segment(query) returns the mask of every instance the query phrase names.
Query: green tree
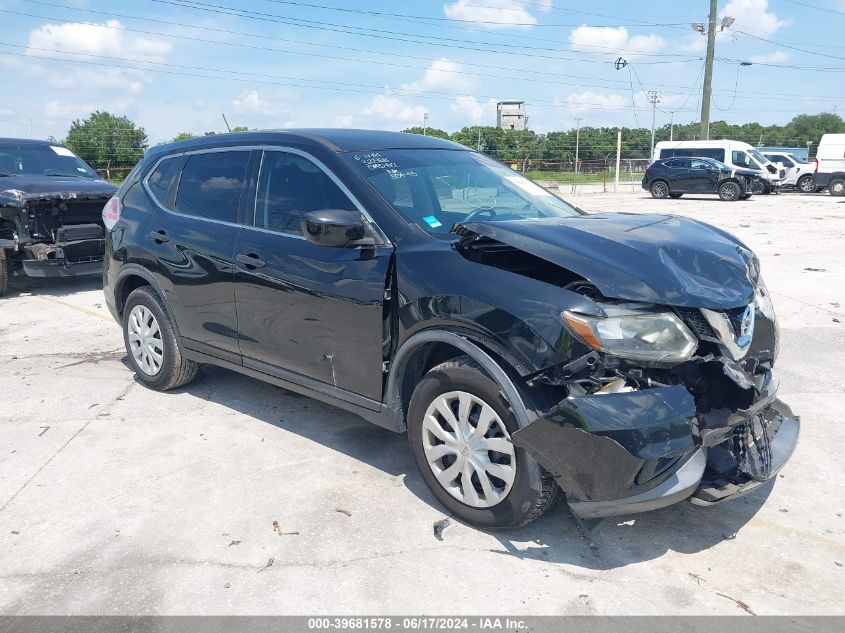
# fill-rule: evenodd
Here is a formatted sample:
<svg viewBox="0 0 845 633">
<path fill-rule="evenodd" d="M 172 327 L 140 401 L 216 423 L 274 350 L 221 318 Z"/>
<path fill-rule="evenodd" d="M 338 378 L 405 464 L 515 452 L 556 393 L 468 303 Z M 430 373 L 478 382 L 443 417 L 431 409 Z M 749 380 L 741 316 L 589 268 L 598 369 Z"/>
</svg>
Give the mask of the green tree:
<svg viewBox="0 0 845 633">
<path fill-rule="evenodd" d="M 450 137 L 449 133 L 439 129 L 435 128 L 427 127 L 425 130 L 426 135 L 440 138 L 449 139 Z M 418 134 L 423 134 L 424 131 L 421 126 L 415 126 L 408 128 L 401 131 L 405 133 Z"/>
<path fill-rule="evenodd" d="M 192 133 L 188 132 L 180 132 L 175 136 L 173 137 L 172 142 L 176 142 L 190 139 L 196 137 Z"/>
<path fill-rule="evenodd" d="M 113 165 L 117 163 L 128 164 L 134 163 L 141 159 L 149 143 L 146 131 L 124 116 L 119 117 L 105 112 L 95 111 L 87 119 L 74 121 L 71 125 L 64 143 L 70 149 L 85 161 L 101 166 Z"/>
</svg>

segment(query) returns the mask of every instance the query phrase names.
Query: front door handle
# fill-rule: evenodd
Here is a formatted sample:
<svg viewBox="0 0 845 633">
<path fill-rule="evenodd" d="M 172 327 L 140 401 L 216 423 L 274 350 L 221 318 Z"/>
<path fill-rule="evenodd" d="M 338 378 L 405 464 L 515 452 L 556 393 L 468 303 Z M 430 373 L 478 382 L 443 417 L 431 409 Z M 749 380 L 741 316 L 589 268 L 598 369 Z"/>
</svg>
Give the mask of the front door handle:
<svg viewBox="0 0 845 633">
<path fill-rule="evenodd" d="M 266 266 L 266 262 L 259 258 L 258 254 L 252 253 L 240 253 L 236 255 L 236 261 L 244 265 L 248 269 L 252 270 Z"/>
<path fill-rule="evenodd" d="M 170 241 L 169 235 L 163 230 L 158 231 L 151 231 L 148 235 L 149 238 L 159 244 Z"/>
</svg>

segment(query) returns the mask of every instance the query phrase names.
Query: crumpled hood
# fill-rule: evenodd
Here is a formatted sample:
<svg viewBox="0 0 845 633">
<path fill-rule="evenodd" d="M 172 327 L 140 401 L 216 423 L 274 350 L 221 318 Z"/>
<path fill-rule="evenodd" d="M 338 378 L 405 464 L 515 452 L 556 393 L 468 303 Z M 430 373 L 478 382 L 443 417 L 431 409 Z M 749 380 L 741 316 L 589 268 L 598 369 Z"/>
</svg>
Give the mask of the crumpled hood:
<svg viewBox="0 0 845 633">
<path fill-rule="evenodd" d="M 759 266 L 756 256 L 735 237 L 710 225 L 683 217 L 652 214 L 600 213 L 569 217 L 490 222 L 471 222 L 457 225 L 454 230 L 459 235 L 470 238 L 479 235 L 507 244 L 565 268 L 591 281 L 606 297 L 684 307 L 726 309 L 747 305 L 754 297 L 754 286 L 759 275 Z"/>
<path fill-rule="evenodd" d="M 36 175 L 0 176 L 0 206 L 23 207 L 28 201 L 52 199 L 106 199 L 110 197 L 117 191 L 117 187 L 103 180 L 77 177 L 44 176 Z"/>
</svg>

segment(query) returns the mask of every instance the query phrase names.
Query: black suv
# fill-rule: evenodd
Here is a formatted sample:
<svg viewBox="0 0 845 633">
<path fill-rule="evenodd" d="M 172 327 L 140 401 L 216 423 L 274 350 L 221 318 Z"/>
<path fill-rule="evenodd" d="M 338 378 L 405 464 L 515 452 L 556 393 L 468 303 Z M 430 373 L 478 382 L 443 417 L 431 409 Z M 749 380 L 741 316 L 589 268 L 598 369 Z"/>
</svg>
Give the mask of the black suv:
<svg viewBox="0 0 845 633">
<path fill-rule="evenodd" d="M 108 230 L 104 290 L 110 310 L 123 328 L 127 353 L 141 383 L 162 391 L 190 383 L 202 363 L 212 363 L 321 399 L 397 432 L 408 432 L 413 456 L 435 497 L 461 520 L 487 527 L 517 526 L 541 515 L 562 488 L 573 512 L 582 517 L 601 517 L 662 507 L 690 497 L 698 503 L 714 503 L 756 488 L 784 466 L 798 439 L 799 421 L 777 398 L 772 371 L 778 348 L 775 316 L 754 255 L 734 237 L 698 221 L 662 215 L 585 214 L 501 164 L 453 142 L 411 134 L 347 130 L 304 130 L 226 134 L 157 147 L 149 152 L 103 211 Z"/>
<path fill-rule="evenodd" d="M 764 184 L 757 171 L 742 169 L 736 169 L 714 159 L 701 157 L 676 157 L 656 161 L 647 168 L 641 186 L 650 192 L 654 198 L 679 198 L 686 193 L 717 194 L 723 202 L 749 199 L 753 193 L 763 193 Z"/>
</svg>

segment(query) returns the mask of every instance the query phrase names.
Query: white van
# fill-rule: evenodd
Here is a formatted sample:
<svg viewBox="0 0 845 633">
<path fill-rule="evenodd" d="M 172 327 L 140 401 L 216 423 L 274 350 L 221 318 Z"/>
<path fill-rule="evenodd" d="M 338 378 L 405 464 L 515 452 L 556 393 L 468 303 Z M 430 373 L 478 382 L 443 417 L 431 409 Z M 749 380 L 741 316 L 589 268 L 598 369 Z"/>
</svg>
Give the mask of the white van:
<svg viewBox="0 0 845 633">
<path fill-rule="evenodd" d="M 816 184 L 820 189 L 827 188 L 831 195 L 838 196 L 845 196 L 845 134 L 826 134 L 822 137 L 817 149 L 815 161 L 815 178 Z"/>
<path fill-rule="evenodd" d="M 777 168 L 774 164 L 751 145 L 743 142 L 727 140 L 709 140 L 707 141 L 661 141 L 656 144 L 652 161 L 679 156 L 707 157 L 715 159 L 729 166 L 739 169 L 748 169 L 760 172 L 760 176 L 768 185 L 764 193 L 770 193 L 783 184 L 786 176 L 786 170 Z"/>
</svg>

